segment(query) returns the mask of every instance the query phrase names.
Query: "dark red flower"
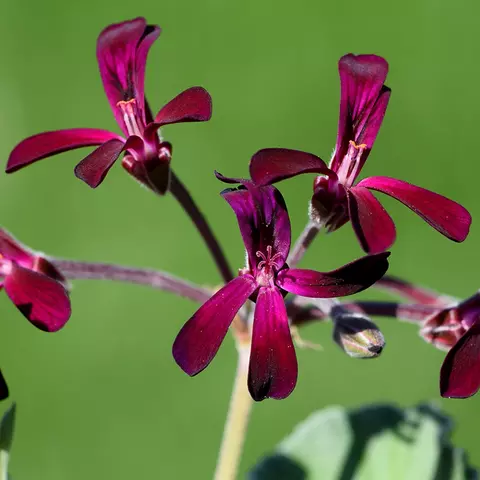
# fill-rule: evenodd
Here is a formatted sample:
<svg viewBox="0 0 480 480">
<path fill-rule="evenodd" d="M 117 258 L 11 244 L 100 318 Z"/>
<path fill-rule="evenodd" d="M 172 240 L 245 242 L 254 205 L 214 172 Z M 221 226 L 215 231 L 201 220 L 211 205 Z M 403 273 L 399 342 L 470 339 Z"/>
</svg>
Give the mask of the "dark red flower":
<svg viewBox="0 0 480 480">
<path fill-rule="evenodd" d="M 73 149 L 89 146 L 99 146 L 75 167 L 75 175 L 93 188 L 98 186 L 121 154 L 126 152 L 121 165 L 139 181 L 160 194 L 164 194 L 168 187 L 170 175 L 170 163 L 172 152 L 171 144 L 163 140 L 158 133 L 159 128 L 168 124 L 209 120 L 211 116 L 211 98 L 207 91 L 201 87 L 192 87 L 181 93 L 163 107 L 153 119 L 144 95 L 144 81 L 146 62 L 149 49 L 160 33 L 160 27 L 147 24 L 143 17 L 107 27 L 100 35 L 97 44 L 97 57 L 104 88 L 115 117 L 125 137 L 108 131 L 88 128 L 72 129 L 46 132 L 27 138 L 15 147 L 8 160 L 6 172 L 10 173 L 41 159 Z"/>
<path fill-rule="evenodd" d="M 392 219 L 371 191 L 384 193 L 398 200 L 415 212 L 440 233 L 457 242 L 463 241 L 468 234 L 471 218 L 467 210 L 457 203 L 433 192 L 394 178 L 377 176 L 367 178 L 355 183 L 370 153 L 383 120 L 390 95 L 390 89 L 384 85 L 389 66 L 384 58 L 373 55 L 356 55 L 348 54 L 339 60 L 341 88 L 340 114 L 336 146 L 329 167 L 317 156 L 301 151 L 273 148 L 261 150 L 254 155 L 250 164 L 251 177 L 257 185 L 266 185 L 304 173 L 316 173 L 322 175 L 315 178 L 310 211 L 311 218 L 331 231 L 336 230 L 350 220 L 362 248 L 369 253 L 376 253 L 386 250 L 394 243 L 396 234 L 395 227 Z"/>
<path fill-rule="evenodd" d="M 311 270 L 289 268 L 286 262 L 290 248 L 290 221 L 284 201 L 279 191 L 272 186 L 257 187 L 247 181 L 244 186 L 223 191 L 222 195 L 235 212 L 247 254 L 246 268 L 241 269 L 238 276 L 223 287 L 204 304 L 182 328 L 173 345 L 173 354 L 180 367 L 189 375 L 196 375 L 209 365 L 216 354 L 233 319 L 241 307 L 249 298 L 256 302 L 253 325 L 248 384 L 251 395 L 256 400 L 262 400 L 268 397 L 279 399 L 287 397 L 295 387 L 297 378 L 297 363 L 290 333 L 290 327 L 283 297 L 289 292 L 307 297 L 329 298 L 354 294 L 367 288 L 380 278 L 388 268 L 387 253 L 363 257 L 334 271 L 323 273 Z M 231 184 L 233 180 L 222 178 Z"/>
<path fill-rule="evenodd" d="M 63 327 L 71 315 L 71 308 L 68 293 L 65 286 L 66 281 L 62 274 L 43 255 L 32 252 L 22 245 L 3 229 L 0 229 L 0 289 L 4 288 L 7 295 L 14 304 L 29 321 L 41 330 L 52 332 L 56 331 Z"/>
<path fill-rule="evenodd" d="M 480 389 L 480 293 L 477 292 L 470 298 L 453 306 L 441 310 L 427 319 L 421 331 L 421 335 L 429 342 L 440 348 L 449 350 L 441 368 L 440 381 L 440 388 L 442 397 L 465 398 L 474 395 Z"/>
</svg>

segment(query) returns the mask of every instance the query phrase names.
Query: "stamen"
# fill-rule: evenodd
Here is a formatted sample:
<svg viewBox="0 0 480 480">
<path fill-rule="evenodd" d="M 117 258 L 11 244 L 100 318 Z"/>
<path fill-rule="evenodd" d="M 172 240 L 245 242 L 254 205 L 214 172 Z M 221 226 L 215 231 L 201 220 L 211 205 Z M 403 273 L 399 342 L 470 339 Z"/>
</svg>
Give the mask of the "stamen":
<svg viewBox="0 0 480 480">
<path fill-rule="evenodd" d="M 139 119 L 137 106 L 135 98 L 125 101 L 121 100 L 115 105 L 120 108 L 123 114 L 123 118 L 128 132 L 131 135 L 136 135 L 142 137 L 142 129 L 141 129 L 138 121 Z"/>
<path fill-rule="evenodd" d="M 274 266 L 278 269 L 282 266 L 283 262 L 282 263 L 283 258 L 281 254 L 277 252 L 276 254 L 272 256 L 272 246 L 266 246 L 267 253 L 267 257 L 263 252 L 259 251 L 256 252 L 256 256 L 262 259 L 258 264 L 258 268 L 261 269 L 263 268 L 268 269 Z"/>
<path fill-rule="evenodd" d="M 360 144 L 356 144 L 355 141 L 351 140 L 350 139 L 349 144 L 352 146 L 356 149 L 359 150 L 359 149 L 363 149 L 367 148 L 367 144 L 364 143 Z"/>
</svg>

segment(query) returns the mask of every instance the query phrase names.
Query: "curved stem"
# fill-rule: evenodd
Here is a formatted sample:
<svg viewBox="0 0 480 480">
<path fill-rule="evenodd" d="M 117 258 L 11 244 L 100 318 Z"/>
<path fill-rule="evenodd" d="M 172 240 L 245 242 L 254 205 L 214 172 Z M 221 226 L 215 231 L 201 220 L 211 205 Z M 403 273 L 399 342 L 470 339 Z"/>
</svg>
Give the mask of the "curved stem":
<svg viewBox="0 0 480 480">
<path fill-rule="evenodd" d="M 51 258 L 50 260 L 60 271 L 67 279 L 80 279 L 109 280 L 143 285 L 170 292 L 197 302 L 203 303 L 211 297 L 213 292 L 205 288 L 186 281 L 164 272 L 147 269 L 141 269 L 112 264 L 95 263 Z"/>
<path fill-rule="evenodd" d="M 238 345 L 239 356 L 237 370 L 226 422 L 214 477 L 214 480 L 236 480 L 239 465 L 247 430 L 251 409 L 253 402 L 248 390 L 247 385 L 249 353 L 250 348 L 248 344 L 242 344 Z"/>
<path fill-rule="evenodd" d="M 430 305 L 440 307 L 448 306 L 457 299 L 436 292 L 396 277 L 388 275 L 386 275 L 374 284 L 374 288 L 378 288 L 382 289 L 411 301 L 425 305 Z"/>
<path fill-rule="evenodd" d="M 305 227 L 296 242 L 288 257 L 287 262 L 290 268 L 294 268 L 300 261 L 303 257 L 306 251 L 319 232 L 321 227 L 316 223 L 311 220 Z"/>
<path fill-rule="evenodd" d="M 170 190 L 172 194 L 182 206 L 188 214 L 203 238 L 226 284 L 233 279 L 233 275 L 222 249 L 209 225 L 207 221 L 190 194 L 186 188 L 173 171 L 171 171 L 170 186 Z"/>
</svg>

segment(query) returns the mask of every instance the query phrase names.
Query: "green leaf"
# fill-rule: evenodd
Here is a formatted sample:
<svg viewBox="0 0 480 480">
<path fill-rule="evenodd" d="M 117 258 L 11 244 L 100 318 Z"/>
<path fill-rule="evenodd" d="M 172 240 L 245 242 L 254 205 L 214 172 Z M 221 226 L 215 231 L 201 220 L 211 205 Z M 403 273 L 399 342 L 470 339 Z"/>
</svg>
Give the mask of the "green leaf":
<svg viewBox="0 0 480 480">
<path fill-rule="evenodd" d="M 0 423 L 0 480 L 9 479 L 8 472 L 9 453 L 12 445 L 15 422 L 16 403 L 13 403 L 11 407 L 6 411 Z"/>
<path fill-rule="evenodd" d="M 478 477 L 476 471 L 468 466 L 464 452 L 451 444 L 449 439 L 452 428 L 450 420 L 432 405 L 423 405 L 407 409 L 401 409 L 393 405 L 379 404 L 351 410 L 340 407 L 332 407 L 316 412 L 299 425 L 293 432 L 278 445 L 274 454 L 262 460 L 250 473 L 250 480 L 399 480 L 472 480 Z"/>
</svg>

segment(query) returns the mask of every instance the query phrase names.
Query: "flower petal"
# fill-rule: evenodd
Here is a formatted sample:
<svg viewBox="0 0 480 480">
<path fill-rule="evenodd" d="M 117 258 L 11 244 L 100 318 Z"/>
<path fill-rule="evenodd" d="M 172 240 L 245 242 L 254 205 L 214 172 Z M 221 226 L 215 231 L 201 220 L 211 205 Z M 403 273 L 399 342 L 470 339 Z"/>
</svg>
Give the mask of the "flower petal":
<svg viewBox="0 0 480 480">
<path fill-rule="evenodd" d="M 4 229 L 0 227 L 0 259 L 2 256 L 8 259 L 20 264 L 26 267 L 32 267 L 34 260 L 34 255 L 25 247 L 19 242 L 8 232 Z"/>
<path fill-rule="evenodd" d="M 82 160 L 74 169 L 75 175 L 89 185 L 90 187 L 95 188 L 101 184 L 109 170 L 118 158 L 125 146 L 125 142 L 113 138 L 99 147 L 93 152 Z"/>
<path fill-rule="evenodd" d="M 280 192 L 272 186 L 257 187 L 250 183 L 246 183 L 244 188 L 236 189 L 226 189 L 221 194 L 233 209 L 237 217 L 238 223 L 247 252 L 251 267 L 256 271 L 256 266 L 260 259 L 255 254 L 259 251 L 265 253 L 268 247 L 272 247 L 271 256 L 279 253 L 285 263 L 290 248 L 291 234 L 290 221 L 284 200 Z"/>
<path fill-rule="evenodd" d="M 385 251 L 394 243 L 396 235 L 395 224 L 389 215 L 380 203 L 368 189 L 361 187 L 353 187 L 347 191 L 349 214 L 354 230 L 361 245 L 365 252 L 370 253 L 379 253 Z"/>
<path fill-rule="evenodd" d="M 122 23 L 110 25 L 102 31 L 97 42 L 97 58 L 105 91 L 118 124 L 126 131 L 122 110 L 116 105 L 121 101 L 128 101 L 134 99 L 141 118 L 145 123 L 145 109 L 144 86 L 145 65 L 149 49 L 161 32 L 158 26 L 147 25 L 145 18 L 137 18 Z"/>
<path fill-rule="evenodd" d="M 361 181 L 358 185 L 384 193 L 400 201 L 422 218 L 435 229 L 448 238 L 457 242 L 462 242 L 468 235 L 471 222 L 471 217 L 468 211 L 461 205 L 441 195 L 403 181 L 388 177 L 377 176 L 367 178 Z"/>
<path fill-rule="evenodd" d="M 212 112 L 212 100 L 210 94 L 202 87 L 191 87 L 178 95 L 164 106 L 157 114 L 154 121 L 157 127 L 169 124 L 185 122 L 196 122 L 207 121 L 211 118 Z"/>
<path fill-rule="evenodd" d="M 71 308 L 68 294 L 64 287 L 58 282 L 44 275 L 22 267 L 13 263 L 11 273 L 5 277 L 4 287 L 7 294 L 15 305 L 30 322 L 40 329 L 45 331 L 54 332 L 63 327 L 70 317 L 71 313 Z"/>
<path fill-rule="evenodd" d="M 480 324 L 477 323 L 472 326 L 458 341 L 449 351 L 443 363 L 440 375 L 440 389 L 442 397 L 455 398 L 466 398 L 475 394 L 480 389 Z"/>
<path fill-rule="evenodd" d="M 259 401 L 269 398 L 282 399 L 290 395 L 296 384 L 298 371 L 295 350 L 292 342 L 287 314 L 283 298 L 281 294 L 277 288 L 260 288 L 255 308 L 251 350 L 249 368 L 248 385 L 251 396 L 254 400 Z"/>
<path fill-rule="evenodd" d="M 320 158 L 312 154 L 301 151 L 279 148 L 269 148 L 261 150 L 254 154 L 250 162 L 250 174 L 253 181 L 258 185 L 265 185 L 270 184 L 304 173 L 315 173 L 328 175 L 332 172 Z"/>
<path fill-rule="evenodd" d="M 257 287 L 253 277 L 249 275 L 242 275 L 232 280 L 223 287 L 198 309 L 196 313 L 187 321 L 177 336 L 173 345 L 172 352 L 177 363 L 188 375 L 193 376 L 205 369 L 215 356 L 222 342 L 235 315 L 248 298 Z"/>
<path fill-rule="evenodd" d="M 8 398 L 9 394 L 9 390 L 5 379 L 2 372 L 0 370 L 0 400 L 4 400 L 4 399 Z"/>
<path fill-rule="evenodd" d="M 389 252 L 384 252 L 379 254 L 366 256 L 352 262 L 336 270 L 324 273 L 311 270 L 297 269 L 287 269 L 280 271 L 277 277 L 277 284 L 286 291 L 306 297 L 321 298 L 329 298 L 345 296 L 354 294 L 364 290 L 369 287 L 381 278 L 388 269 L 388 263 L 387 259 L 390 254 Z"/>
<path fill-rule="evenodd" d="M 44 132 L 30 137 L 22 141 L 14 148 L 9 157 L 6 168 L 6 173 L 11 173 L 21 168 L 39 160 L 67 151 L 83 147 L 100 145 L 112 139 L 123 139 L 118 135 L 108 131 L 97 129 L 72 129 Z"/>
<path fill-rule="evenodd" d="M 390 94 L 390 90 L 384 84 L 388 71 L 388 63 L 381 57 L 374 55 L 359 55 L 347 54 L 339 60 L 339 70 L 341 85 L 341 93 L 340 112 L 335 153 L 330 168 L 337 172 L 349 148 L 349 141 L 354 141 L 357 145 L 366 144 L 366 149 L 362 155 L 360 164 L 357 169 L 357 174 L 365 162 L 376 138 L 386 110 Z"/>
</svg>

